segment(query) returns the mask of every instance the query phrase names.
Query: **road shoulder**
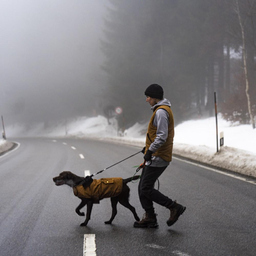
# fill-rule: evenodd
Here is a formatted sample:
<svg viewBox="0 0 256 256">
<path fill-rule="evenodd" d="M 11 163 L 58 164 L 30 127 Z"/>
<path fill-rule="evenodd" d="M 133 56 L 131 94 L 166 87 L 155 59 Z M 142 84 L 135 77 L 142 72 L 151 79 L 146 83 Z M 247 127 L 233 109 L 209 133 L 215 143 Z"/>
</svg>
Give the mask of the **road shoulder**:
<svg viewBox="0 0 256 256">
<path fill-rule="evenodd" d="M 18 144 L 17 143 L 8 141 L 4 141 L 4 142 L 0 144 L 0 156 L 1 156 L 10 151 L 16 148 Z"/>
</svg>

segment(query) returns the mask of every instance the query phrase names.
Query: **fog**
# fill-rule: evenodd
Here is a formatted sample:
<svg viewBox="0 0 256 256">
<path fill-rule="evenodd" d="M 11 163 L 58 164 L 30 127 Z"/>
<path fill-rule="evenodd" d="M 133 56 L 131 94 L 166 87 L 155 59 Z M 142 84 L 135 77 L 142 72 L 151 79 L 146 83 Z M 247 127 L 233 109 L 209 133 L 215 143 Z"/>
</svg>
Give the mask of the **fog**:
<svg viewBox="0 0 256 256">
<path fill-rule="evenodd" d="M 104 83 L 104 74 L 101 69 L 104 58 L 100 48 L 100 43 L 104 21 L 104 13 L 106 9 L 106 1 L 80 0 L 45 0 L 41 1 L 29 0 L 1 0 L 0 17 L 0 29 L 1 33 L 0 48 L 0 75 L 1 79 L 0 90 L 0 113 L 4 118 L 7 125 L 15 122 L 30 123 L 42 122 L 73 117 L 77 115 L 90 115 L 100 110 L 101 105 L 99 92 Z"/>
<path fill-rule="evenodd" d="M 123 111 L 118 117 L 118 125 L 124 130 L 138 122 L 143 122 L 150 118 L 151 112 L 145 101 L 144 92 L 148 84 L 157 83 L 163 86 L 166 98 L 171 101 L 176 125 L 184 121 L 195 118 L 210 117 L 214 115 L 214 95 L 216 91 L 219 111 L 229 120 L 243 124 L 249 124 L 248 113 L 243 64 L 241 57 L 234 58 L 233 51 L 238 52 L 242 45 L 238 15 L 233 1 L 210 1 L 200 0 L 190 1 L 164 0 L 160 1 L 150 0 L 39 0 L 0 0 L 0 29 L 1 33 L 0 48 L 0 114 L 4 116 L 6 126 L 12 123 L 43 124 L 47 127 L 52 120 L 62 123 L 70 122 L 78 117 L 88 117 L 102 115 L 113 117 L 116 107 L 121 107 Z M 248 57 L 247 68 L 249 89 L 253 110 L 256 103 L 255 76 L 255 30 L 254 25 L 256 6 L 252 9 L 248 1 L 239 0 L 234 2 L 241 7 L 241 18 L 245 21 L 249 12 L 253 22 L 244 22 L 244 32 Z"/>
</svg>

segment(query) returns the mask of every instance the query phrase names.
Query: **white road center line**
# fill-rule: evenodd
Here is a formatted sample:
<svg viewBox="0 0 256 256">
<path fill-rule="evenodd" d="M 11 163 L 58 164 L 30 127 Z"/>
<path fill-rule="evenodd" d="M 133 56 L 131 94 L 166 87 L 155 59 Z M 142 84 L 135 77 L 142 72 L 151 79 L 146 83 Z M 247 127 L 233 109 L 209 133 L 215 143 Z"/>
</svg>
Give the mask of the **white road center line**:
<svg viewBox="0 0 256 256">
<path fill-rule="evenodd" d="M 173 251 L 172 253 L 179 256 L 189 256 L 189 254 L 176 250 L 177 251 Z"/>
<path fill-rule="evenodd" d="M 73 146 L 70 147 L 74 150 L 75 150 L 77 149 Z"/>
<path fill-rule="evenodd" d="M 146 244 L 146 246 L 151 248 L 158 249 L 164 249 L 165 247 L 159 245 L 153 244 Z"/>
<path fill-rule="evenodd" d="M 83 154 L 79 154 L 80 158 L 83 159 L 84 159 L 84 158 Z"/>
<path fill-rule="evenodd" d="M 67 143 L 65 142 L 63 142 L 63 145 L 67 145 Z"/>
<path fill-rule="evenodd" d="M 95 238 L 95 234 L 84 234 L 83 251 L 83 256 L 96 256 L 96 247 Z M 86 170 L 85 169 L 84 174 L 85 177 L 90 175 L 90 170 Z"/>
<path fill-rule="evenodd" d="M 96 256 L 96 247 L 95 238 L 95 234 L 85 234 L 84 237 L 83 252 L 83 256 Z"/>
<path fill-rule="evenodd" d="M 90 170 L 85 170 L 84 173 L 84 177 L 89 176 L 90 176 Z"/>
</svg>

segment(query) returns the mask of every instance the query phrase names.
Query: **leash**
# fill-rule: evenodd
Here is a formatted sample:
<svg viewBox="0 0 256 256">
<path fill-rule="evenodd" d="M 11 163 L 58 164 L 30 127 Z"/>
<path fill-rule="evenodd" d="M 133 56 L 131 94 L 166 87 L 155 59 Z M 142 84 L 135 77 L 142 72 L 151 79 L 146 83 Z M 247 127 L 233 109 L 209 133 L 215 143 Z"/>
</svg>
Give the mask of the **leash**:
<svg viewBox="0 0 256 256">
<path fill-rule="evenodd" d="M 140 151 L 129 156 L 119 161 L 118 162 L 111 165 L 102 170 L 101 170 L 94 174 L 90 175 L 90 177 L 92 177 L 99 174 L 108 169 L 109 169 L 114 166 L 130 158 L 131 158 L 136 155 L 140 153 L 141 153 L 141 149 Z"/>
<path fill-rule="evenodd" d="M 145 167 L 145 165 L 146 161 L 143 162 L 143 163 L 138 166 L 134 166 L 134 168 L 137 167 L 135 172 L 133 176 L 132 177 L 132 181 L 133 183 L 133 178 L 136 176 L 137 172 L 138 172 Z M 141 176 L 140 174 L 139 176 Z"/>
<path fill-rule="evenodd" d="M 136 170 L 133 176 L 134 177 L 137 173 L 138 172 L 145 167 L 146 163 L 145 159 L 144 162 L 139 165 Z M 160 188 L 160 182 L 158 178 L 157 180 L 157 188 L 158 192 Z M 150 166 L 152 162 L 152 161 L 151 159 Z"/>
</svg>

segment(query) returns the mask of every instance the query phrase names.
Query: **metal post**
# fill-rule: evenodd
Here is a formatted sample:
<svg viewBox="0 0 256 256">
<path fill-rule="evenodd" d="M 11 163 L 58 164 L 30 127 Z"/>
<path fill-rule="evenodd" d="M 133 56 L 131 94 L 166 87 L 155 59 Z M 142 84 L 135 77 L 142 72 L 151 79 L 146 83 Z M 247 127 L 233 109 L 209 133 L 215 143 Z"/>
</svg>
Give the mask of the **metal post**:
<svg viewBox="0 0 256 256">
<path fill-rule="evenodd" d="M 218 126 L 217 111 L 217 103 L 216 96 L 216 92 L 214 92 L 214 98 L 215 108 L 215 112 L 216 126 L 216 143 L 217 153 L 219 151 L 218 146 Z"/>
<path fill-rule="evenodd" d="M 3 129 L 3 134 L 2 135 L 3 139 L 7 140 L 6 139 L 6 135 L 5 131 L 4 122 L 3 116 L 1 116 Z"/>
</svg>

